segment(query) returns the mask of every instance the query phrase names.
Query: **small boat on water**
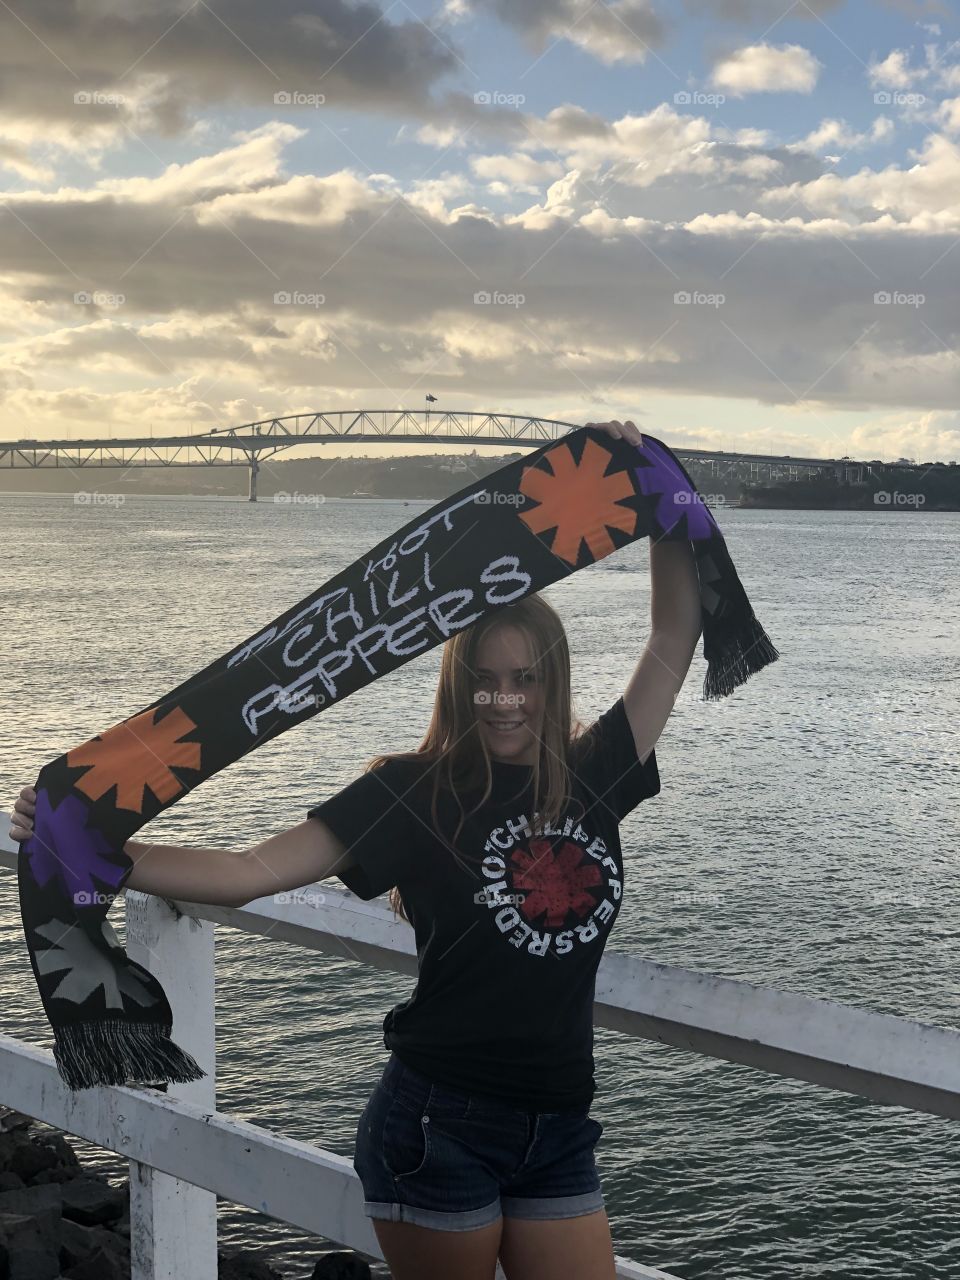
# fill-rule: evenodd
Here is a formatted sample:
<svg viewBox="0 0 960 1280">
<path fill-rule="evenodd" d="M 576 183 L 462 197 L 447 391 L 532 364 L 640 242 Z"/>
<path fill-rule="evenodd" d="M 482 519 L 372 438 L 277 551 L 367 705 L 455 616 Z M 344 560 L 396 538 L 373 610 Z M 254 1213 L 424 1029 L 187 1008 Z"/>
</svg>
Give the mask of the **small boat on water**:
<svg viewBox="0 0 960 1280">
<path fill-rule="evenodd" d="M 376 498 L 380 495 L 373 493 L 362 491 L 354 491 L 347 497 L 352 498 Z"/>
</svg>

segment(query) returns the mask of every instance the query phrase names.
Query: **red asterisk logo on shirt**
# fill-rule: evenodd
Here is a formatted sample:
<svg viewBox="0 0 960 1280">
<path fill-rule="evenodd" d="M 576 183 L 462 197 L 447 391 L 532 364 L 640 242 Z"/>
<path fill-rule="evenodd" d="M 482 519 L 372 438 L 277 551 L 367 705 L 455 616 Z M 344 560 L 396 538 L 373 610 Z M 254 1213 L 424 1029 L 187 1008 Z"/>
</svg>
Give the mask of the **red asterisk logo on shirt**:
<svg viewBox="0 0 960 1280">
<path fill-rule="evenodd" d="M 580 866 L 584 850 L 570 842 L 564 842 L 559 851 L 555 853 L 547 839 L 530 840 L 528 849 L 515 850 L 511 859 L 514 868 L 513 881 L 515 890 L 525 895 L 519 909 L 529 922 L 535 920 L 546 912 L 545 925 L 555 928 L 565 923 L 568 914 L 571 910 L 582 920 L 596 907 L 596 899 L 589 891 L 589 887 L 599 885 L 602 879 L 599 867 L 594 863 Z"/>
</svg>

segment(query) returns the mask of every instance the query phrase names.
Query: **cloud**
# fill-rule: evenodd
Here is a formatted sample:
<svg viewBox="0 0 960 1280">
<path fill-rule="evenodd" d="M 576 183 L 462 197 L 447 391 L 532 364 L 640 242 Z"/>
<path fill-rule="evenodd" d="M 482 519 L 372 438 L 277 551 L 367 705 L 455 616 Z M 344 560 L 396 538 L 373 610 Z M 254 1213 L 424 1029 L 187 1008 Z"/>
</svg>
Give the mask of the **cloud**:
<svg viewBox="0 0 960 1280">
<path fill-rule="evenodd" d="M 810 93 L 815 87 L 822 64 L 809 50 L 797 45 L 772 46 L 765 43 L 743 47 L 727 55 L 714 65 L 710 78 L 711 86 L 736 97 L 758 92 L 791 92 Z"/>
<path fill-rule="evenodd" d="M 27 148 L 7 135 L 0 134 L 0 167 L 12 171 L 25 181 L 37 183 L 45 183 L 53 180 L 56 172 L 52 167 L 35 162 L 31 157 Z"/>
<path fill-rule="evenodd" d="M 663 102 L 642 116 L 630 114 L 609 122 L 566 103 L 541 119 L 523 115 L 526 136 L 519 144 L 523 152 L 547 154 L 562 160 L 566 172 L 548 189 L 543 200 L 517 215 L 525 226 L 542 226 L 575 210 L 583 214 L 597 208 L 617 218 L 635 216 L 641 190 L 644 219 L 678 223 L 703 212 L 752 211 L 765 189 L 812 179 L 824 172 L 824 164 L 811 152 L 771 144 L 764 138 L 754 141 L 749 131 L 731 130 L 702 115 L 680 113 Z"/>
<path fill-rule="evenodd" d="M 926 68 L 909 66 L 909 53 L 900 49 L 895 49 L 881 62 L 872 62 L 868 67 L 867 72 L 872 85 L 895 90 L 906 90 L 925 78 L 928 73 Z"/>
<path fill-rule="evenodd" d="M 950 132 L 960 132 L 960 97 L 942 101 L 939 105 L 938 116 L 944 129 Z"/>
<path fill-rule="evenodd" d="M 900 415 L 892 415 L 854 428 L 850 434 L 853 449 L 849 455 L 866 459 L 908 457 L 920 462 L 960 458 L 960 412 L 947 410 L 937 410 L 906 418 Z"/>
<path fill-rule="evenodd" d="M 765 193 L 764 202 L 771 207 L 802 204 L 806 211 L 838 218 L 852 225 L 875 221 L 912 230 L 934 232 L 960 229 L 960 150 L 955 142 L 940 134 L 930 134 L 925 139 L 916 163 L 907 169 L 894 164 L 878 171 L 865 168 L 848 177 L 828 173 L 810 181 L 774 188 Z"/>
<path fill-rule="evenodd" d="M 620 63 L 641 64 L 646 62 L 650 49 L 662 45 L 666 34 L 666 25 L 648 0 L 525 0 L 469 0 L 448 0 L 447 12 L 454 20 L 462 20 L 470 12 L 485 11 L 519 33 L 539 59 L 555 42 L 564 41 L 577 46 L 607 65 Z"/>
<path fill-rule="evenodd" d="M 859 132 L 853 129 L 844 121 L 836 119 L 825 119 L 799 142 L 794 144 L 788 144 L 791 150 L 818 152 L 828 147 L 840 147 L 844 154 L 888 140 L 894 135 L 894 123 L 887 117 L 879 116 L 874 119 L 869 130 Z"/>
<path fill-rule="evenodd" d="M 537 113 L 476 99 L 458 39 L 480 11 L 521 36 L 534 62 L 560 41 L 628 74 L 664 42 L 675 19 L 663 5 L 581 0 L 452 0 L 425 25 L 408 10 L 339 0 L 310 10 L 283 0 L 268 19 L 254 2 L 131 4 L 119 15 L 114 0 L 39 1 L 5 50 L 10 74 L 0 115 L 0 162 L 18 178 L 0 219 L 0 403 L 11 434 L 62 435 L 155 422 L 157 429 L 229 424 L 303 409 L 417 402 L 426 389 L 484 408 L 533 404 L 536 412 L 565 416 L 585 399 L 619 416 L 645 392 L 739 399 L 780 406 L 815 427 L 823 409 L 869 409 L 898 454 L 906 431 L 955 451 L 956 317 L 960 172 L 958 97 L 930 105 L 923 122 L 931 132 L 907 161 L 843 175 L 830 158 L 890 142 L 896 123 L 882 115 L 859 126 L 815 112 L 815 99 L 785 144 L 773 128 L 744 125 L 745 113 L 657 103 L 608 116 L 572 100 Z M 822 67 L 806 48 L 757 42 L 726 54 L 714 67 L 714 85 L 732 98 L 777 91 L 811 94 Z M 327 128 L 329 108 L 378 113 L 404 151 L 395 173 L 379 149 L 374 173 L 350 150 L 351 137 Z M 872 65 L 874 84 L 921 79 L 957 95 L 960 74 L 929 48 L 925 65 L 908 49 Z M 97 169 L 111 147 L 155 134 L 191 140 L 175 165 L 133 146 L 108 176 Z M 774 0 L 706 0 L 686 6 L 732 24 L 776 18 Z M 439 151 L 425 173 L 406 163 L 412 141 Z M 923 293 L 917 304 L 880 305 L 873 296 L 882 289 Z M 228 111 L 237 106 L 263 124 L 230 134 Z M 314 108 L 273 101 L 279 92 L 326 97 Z M 451 71 L 470 91 L 439 87 Z M 805 3 L 793 17 L 815 17 L 819 6 Z M 3 35 L 18 25 L 9 13 L 0 20 Z"/>
<path fill-rule="evenodd" d="M 811 181 L 767 190 L 816 200 L 827 189 L 840 213 L 783 210 L 730 212 L 730 195 L 752 181 L 762 194 L 765 165 L 749 175 L 749 148 L 713 139 L 704 123 L 666 110 L 596 128 L 590 117 L 565 109 L 550 125 L 566 146 L 607 164 L 632 163 L 645 147 L 654 173 L 643 187 L 611 186 L 602 205 L 595 196 L 603 171 L 568 170 L 549 184 L 545 198 L 518 214 L 493 213 L 468 199 L 470 180 L 460 173 L 404 183 L 385 174 L 285 174 L 282 156 L 299 132 L 280 122 L 239 136 L 231 146 L 149 178 L 104 179 L 91 187 L 11 194 L 0 229 L 3 301 L 3 410 L 9 422 L 31 421 L 31 435 L 68 434 L 146 421 L 219 424 L 313 407 L 346 407 L 360 399 L 400 405 L 425 387 L 488 408 L 492 386 L 500 403 L 538 402 L 541 412 L 580 397 L 619 413 L 644 390 L 730 397 L 796 407 L 815 419 L 822 407 L 951 410 L 958 376 L 956 294 L 957 149 L 932 137 L 913 169 Z M 496 153 L 475 178 L 502 181 L 514 162 L 531 181 L 551 176 L 529 153 Z M 716 185 L 718 212 L 705 214 L 693 198 L 698 156 Z M 927 295 L 920 306 L 877 306 L 874 292 L 914 288 Z M 660 219 L 650 209 L 670 196 L 687 206 L 683 217 Z M 784 153 L 782 164 L 813 166 L 814 158 Z M 107 301 L 74 302 L 77 291 L 99 292 Z M 888 211 L 895 194 L 910 235 Z M 924 206 L 940 208 L 941 221 L 921 222 Z"/>
<path fill-rule="evenodd" d="M 560 41 L 576 45 L 605 64 L 627 63 L 643 64 L 651 51 L 663 46 L 670 35 L 681 32 L 685 25 L 683 16 L 673 13 L 669 4 L 633 0 L 525 0 L 445 0 L 440 12 L 441 20 L 455 27 L 475 14 L 489 14 L 521 33 L 538 58 Z M 784 17 L 781 0 L 684 0 L 687 11 L 711 21 L 750 26 L 767 21 L 772 25 Z M 844 0 L 807 0 L 789 12 L 792 20 L 811 20 L 839 6 Z"/>
<path fill-rule="evenodd" d="M 527 155 L 499 155 L 472 156 L 470 160 L 470 168 L 478 177 L 497 189 L 497 193 L 538 193 L 546 180 L 561 178 L 564 170 L 562 164 L 556 160 L 538 161 Z"/>
<path fill-rule="evenodd" d="M 280 173 L 282 152 L 289 144 L 306 135 L 307 131 L 294 125 L 273 121 L 253 130 L 236 134 L 237 145 L 183 164 L 171 162 L 157 178 L 114 178 L 98 180 L 95 191 L 135 203 L 158 204 L 202 199 L 210 201 L 219 194 L 254 190 L 275 181 Z M 61 190 L 54 198 L 61 199 L 66 194 Z"/>
<path fill-rule="evenodd" d="M 393 8 L 389 15 L 372 3 L 325 0 L 321 10 L 306 8 L 296 0 L 274 0 L 268 18 L 258 0 L 232 0 L 213 9 L 203 0 L 184 5 L 176 0 L 116 7 L 101 0 L 78 0 L 66 6 L 55 0 L 35 0 L 18 21 L 9 8 L 0 18 L 4 66 L 4 88 L 0 138 L 16 143 L 46 142 L 66 152 L 97 157 L 106 148 L 148 132 L 170 137 L 188 131 L 197 112 L 215 105 L 239 105 L 274 111 L 276 94 L 290 94 L 289 109 L 307 117 L 315 109 L 295 95 L 323 94 L 326 106 L 367 111 L 403 111 L 425 119 L 438 112 L 430 92 L 440 77 L 461 67 L 456 52 L 424 23 Z M 8 167 L 17 168 L 18 156 L 7 154 Z"/>
<path fill-rule="evenodd" d="M 783 19 L 785 14 L 781 0 L 685 0 L 685 7 L 691 12 L 716 22 L 725 21 L 731 24 L 752 26 L 765 21 L 776 23 Z M 845 0 L 804 0 L 804 3 L 787 11 L 792 20 L 815 20 L 843 4 Z"/>
</svg>

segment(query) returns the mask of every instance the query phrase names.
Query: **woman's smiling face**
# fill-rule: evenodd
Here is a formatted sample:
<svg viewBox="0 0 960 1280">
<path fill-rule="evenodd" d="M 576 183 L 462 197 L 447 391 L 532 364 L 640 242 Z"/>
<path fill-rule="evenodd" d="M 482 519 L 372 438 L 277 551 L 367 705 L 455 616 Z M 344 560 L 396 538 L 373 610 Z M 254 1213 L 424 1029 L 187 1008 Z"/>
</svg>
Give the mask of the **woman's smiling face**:
<svg viewBox="0 0 960 1280">
<path fill-rule="evenodd" d="M 544 688 L 534 668 L 534 657 L 527 635 L 515 626 L 504 624 L 487 633 L 477 647 L 474 689 L 474 710 L 478 725 L 492 757 L 507 763 L 534 765 L 539 751 L 539 732 L 544 700 Z"/>
</svg>

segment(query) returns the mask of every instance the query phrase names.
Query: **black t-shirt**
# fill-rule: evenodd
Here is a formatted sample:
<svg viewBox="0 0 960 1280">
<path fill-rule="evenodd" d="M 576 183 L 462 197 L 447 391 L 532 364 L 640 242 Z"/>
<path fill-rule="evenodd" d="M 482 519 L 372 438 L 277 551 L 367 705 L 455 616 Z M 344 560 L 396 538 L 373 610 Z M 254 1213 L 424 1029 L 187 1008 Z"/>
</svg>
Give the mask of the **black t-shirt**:
<svg viewBox="0 0 960 1280">
<path fill-rule="evenodd" d="M 660 779 L 654 751 L 641 765 L 621 695 L 569 749 L 573 802 L 541 838 L 530 833 L 532 766 L 492 761 L 493 793 L 482 809 L 465 820 L 455 844 L 470 860 L 458 856 L 434 836 L 430 813 L 433 779 L 424 760 L 392 760 L 363 774 L 307 814 L 322 819 L 349 849 L 356 864 L 337 875 L 352 892 L 367 900 L 397 886 L 415 932 L 419 977 L 412 995 L 385 1015 L 383 1043 L 407 1065 L 439 1083 L 531 1110 L 555 1111 L 588 1106 L 594 1096 L 593 1007 L 596 974 L 604 945 L 622 903 L 624 875 L 618 823 L 643 800 L 660 792 Z M 441 789 L 438 805 L 442 832 L 452 837 L 460 811 L 453 797 Z M 479 793 L 459 796 L 466 811 L 479 799 Z M 596 737 L 596 751 L 584 750 L 587 737 Z"/>
</svg>

